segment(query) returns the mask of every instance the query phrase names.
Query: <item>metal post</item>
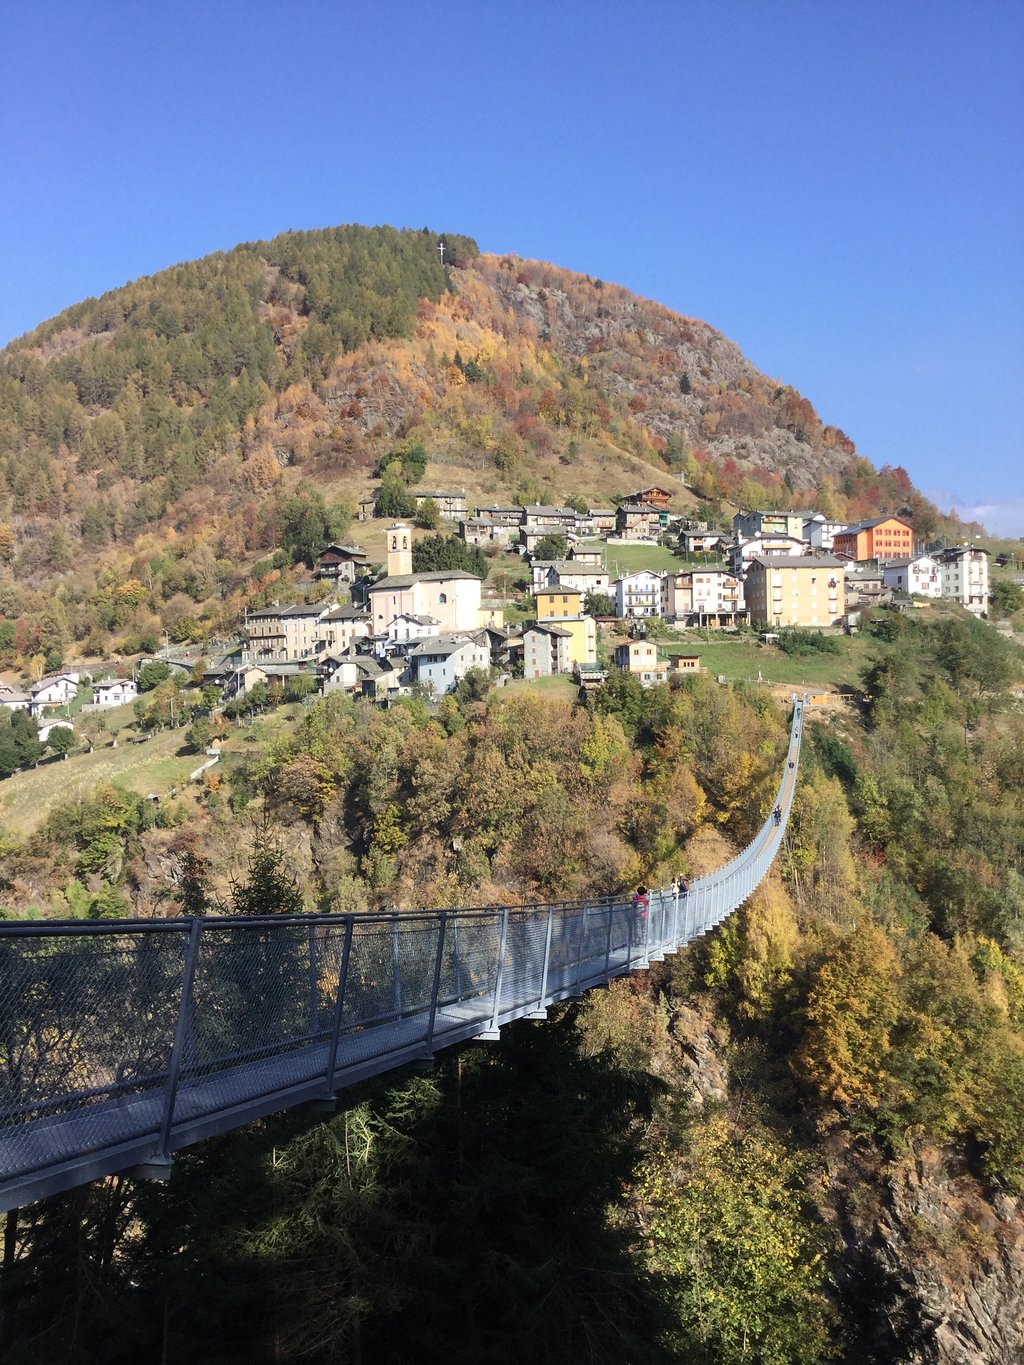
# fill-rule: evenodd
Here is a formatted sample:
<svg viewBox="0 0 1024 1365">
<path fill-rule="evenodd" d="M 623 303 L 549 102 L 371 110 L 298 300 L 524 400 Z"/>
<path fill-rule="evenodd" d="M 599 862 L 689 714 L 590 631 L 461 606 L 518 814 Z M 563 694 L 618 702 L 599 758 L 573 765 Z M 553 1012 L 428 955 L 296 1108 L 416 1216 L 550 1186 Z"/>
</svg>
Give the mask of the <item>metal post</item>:
<svg viewBox="0 0 1024 1365">
<path fill-rule="evenodd" d="M 586 929 L 586 924 L 588 912 L 588 903 L 583 901 L 580 919 L 580 930 L 577 948 L 577 958 L 575 975 L 574 996 L 579 996 L 583 953 Z"/>
<path fill-rule="evenodd" d="M 647 961 L 664 961 L 665 915 L 664 896 L 662 890 L 655 890 L 649 895 L 650 903 L 648 917 L 648 929 L 646 951 Z M 655 925 L 657 921 L 657 932 L 655 935 Z"/>
<path fill-rule="evenodd" d="M 333 1081 L 336 1068 L 345 998 L 354 924 L 354 917 L 350 914 L 346 920 L 342 957 L 339 973 L 325 1075 L 325 1082 L 328 1093 L 333 1096 Z"/>
<path fill-rule="evenodd" d="M 480 1033 L 478 1037 L 485 1040 L 496 1040 L 500 1038 L 500 1030 L 498 1022 L 500 1006 L 500 1000 L 504 976 L 504 964 L 506 951 L 509 914 L 509 908 L 505 907 L 502 912 L 500 923 L 499 943 L 493 1009 L 489 1027 Z"/>
<path fill-rule="evenodd" d="M 390 930 L 393 987 L 393 1006 L 396 1017 L 400 1017 L 402 1010 L 401 969 L 399 946 L 399 937 L 398 919 L 396 915 L 391 921 Z"/>
<path fill-rule="evenodd" d="M 432 1050 L 443 957 L 448 911 L 441 911 L 438 934 L 438 941 L 433 980 L 427 1034 L 425 1042 L 425 1057 L 432 1058 Z"/>
<path fill-rule="evenodd" d="M 194 978 L 198 955 L 202 920 L 193 916 L 186 945 L 179 1008 L 165 1086 L 164 1107 L 161 1123 L 158 1151 L 154 1160 L 139 1168 L 139 1173 L 165 1177 L 171 1161 L 169 1142 L 185 1042 L 189 1032 Z"/>
<path fill-rule="evenodd" d="M 316 954 L 315 925 L 310 925 L 308 932 L 309 969 L 309 984 L 310 1032 L 315 1035 L 319 1031 L 318 984 Z"/>
<path fill-rule="evenodd" d="M 455 993 L 457 998 L 461 999 L 463 995 L 463 978 L 459 940 L 459 931 L 460 923 L 457 913 L 453 922 L 453 948 L 455 972 Z"/>
<path fill-rule="evenodd" d="M 606 950 L 605 975 L 608 976 L 610 971 L 610 966 L 611 944 L 613 928 L 613 907 L 611 903 L 606 906 L 608 917 L 608 925 L 606 941 Z"/>
<path fill-rule="evenodd" d="M 544 954 L 540 991 L 537 1009 L 529 1012 L 526 1018 L 537 1019 L 546 1019 L 547 1015 L 546 1002 L 548 983 L 554 912 L 554 906 L 548 906 L 547 919 Z"/>
</svg>

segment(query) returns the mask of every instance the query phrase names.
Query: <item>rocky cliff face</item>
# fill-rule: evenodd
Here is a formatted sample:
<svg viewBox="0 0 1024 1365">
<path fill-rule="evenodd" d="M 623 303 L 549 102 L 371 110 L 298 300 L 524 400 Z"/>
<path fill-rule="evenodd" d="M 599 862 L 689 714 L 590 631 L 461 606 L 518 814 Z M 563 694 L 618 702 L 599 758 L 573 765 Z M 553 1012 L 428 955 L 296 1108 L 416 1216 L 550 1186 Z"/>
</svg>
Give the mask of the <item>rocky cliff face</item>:
<svg viewBox="0 0 1024 1365">
<path fill-rule="evenodd" d="M 835 1263 L 837 1286 L 857 1327 L 857 1339 L 850 1343 L 850 1359 L 878 1365 L 1015 1365 L 1024 1363 L 1024 1201 L 986 1191 L 954 1152 L 926 1151 L 907 1161 L 885 1162 L 874 1148 L 852 1146 L 848 1134 L 828 1138 L 823 1148 L 824 1176 L 817 1202 L 824 1222 L 833 1229 L 839 1250 Z M 695 1106 L 725 1102 L 731 1087 L 721 1024 L 705 1011 L 676 1002 L 669 1030 L 679 1049 L 674 1069 L 687 1076 Z"/>
<path fill-rule="evenodd" d="M 869 1157 L 847 1155 L 833 1148 L 827 1155 L 832 1187 L 824 1210 L 843 1238 L 845 1287 L 854 1302 L 862 1296 L 873 1360 L 899 1359 L 910 1365 L 1018 1365 L 1024 1358 L 1024 1210 L 1019 1199 L 987 1194 L 971 1175 L 959 1168 L 953 1154 L 929 1151 L 910 1161 L 881 1167 Z"/>
<path fill-rule="evenodd" d="M 483 255 L 461 274 L 460 291 L 470 274 L 484 281 L 505 314 L 560 355 L 586 363 L 590 376 L 612 396 L 627 405 L 639 423 L 661 439 L 677 434 L 691 447 L 705 450 L 716 459 L 732 458 L 751 468 L 788 472 L 796 485 L 812 485 L 823 476 L 839 476 L 855 454 L 854 444 L 839 429 L 822 424 L 810 403 L 791 388 L 768 378 L 748 361 L 737 346 L 707 323 L 683 316 L 621 288 L 536 262 Z"/>
<path fill-rule="evenodd" d="M 621 288 L 542 263 L 511 257 L 483 256 L 450 274 L 455 292 L 422 304 L 415 338 L 371 344 L 339 359 L 318 397 L 303 395 L 303 413 L 291 414 L 288 403 L 279 404 L 275 418 L 289 427 L 297 417 L 319 419 L 324 431 L 350 432 L 349 443 L 395 438 L 424 420 L 432 427 L 432 448 L 443 450 L 453 428 L 461 428 L 463 438 L 451 440 L 461 460 L 472 462 L 464 438 L 474 420 L 485 445 L 508 423 L 517 432 L 529 431 L 530 403 L 519 384 L 524 369 L 552 384 L 566 371 L 605 396 L 610 417 L 643 429 L 662 450 L 670 441 L 718 461 L 733 459 L 741 470 L 787 475 L 793 487 L 815 487 L 824 477 L 838 481 L 855 458 L 854 444 L 837 428 L 823 425 L 808 399 L 759 372 L 733 343 L 706 323 L 685 317 Z M 436 363 L 457 353 L 463 361 L 480 360 L 488 380 L 465 392 L 461 375 Z M 471 422 L 460 421 L 463 407 Z"/>
</svg>

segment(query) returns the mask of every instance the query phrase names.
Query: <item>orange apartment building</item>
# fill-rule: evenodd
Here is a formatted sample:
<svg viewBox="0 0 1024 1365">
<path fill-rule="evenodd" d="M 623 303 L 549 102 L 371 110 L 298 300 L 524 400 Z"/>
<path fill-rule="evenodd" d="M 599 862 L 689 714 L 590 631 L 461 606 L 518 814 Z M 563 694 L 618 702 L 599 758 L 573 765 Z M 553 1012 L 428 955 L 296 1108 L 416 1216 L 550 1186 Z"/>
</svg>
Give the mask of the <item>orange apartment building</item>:
<svg viewBox="0 0 1024 1365">
<path fill-rule="evenodd" d="M 914 529 L 906 522 L 895 516 L 888 515 L 845 527 L 834 535 L 832 552 L 858 562 L 871 559 L 886 560 L 912 557 L 914 553 Z"/>
</svg>

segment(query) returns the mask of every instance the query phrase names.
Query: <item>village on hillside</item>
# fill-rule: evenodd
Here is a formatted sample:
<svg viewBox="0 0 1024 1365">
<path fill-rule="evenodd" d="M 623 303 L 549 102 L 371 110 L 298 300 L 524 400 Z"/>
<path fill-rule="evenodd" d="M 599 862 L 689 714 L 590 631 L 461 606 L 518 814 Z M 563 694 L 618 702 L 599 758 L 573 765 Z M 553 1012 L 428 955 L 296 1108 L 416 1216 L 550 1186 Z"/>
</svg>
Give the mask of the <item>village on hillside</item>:
<svg viewBox="0 0 1024 1365">
<path fill-rule="evenodd" d="M 314 668 L 320 692 L 339 690 L 386 701 L 417 688 L 430 697 L 449 693 L 471 670 L 490 667 L 528 679 L 569 675 L 586 688 L 605 679 L 608 667 L 624 668 L 647 685 L 665 679 L 671 667 L 646 638 L 652 618 L 679 631 L 701 628 L 728 632 L 747 625 L 771 634 L 785 628 L 856 629 L 859 611 L 868 605 L 945 597 L 984 617 L 989 594 L 988 552 L 970 544 L 925 554 L 908 521 L 892 514 L 847 527 L 815 512 L 740 511 L 729 537 L 670 511 L 671 490 L 656 486 L 633 491 L 615 507 L 587 509 L 541 505 L 468 507 L 463 492 L 425 492 L 467 547 L 497 547 L 520 555 L 528 566 L 531 609 L 526 621 L 506 621 L 507 602 L 465 569 L 413 573 L 412 528 L 400 520 L 387 528 L 387 565 L 381 578 L 370 575 L 367 553 L 356 545 L 328 545 L 319 556 L 316 577 L 351 589 L 351 603 L 330 600 L 249 613 L 238 650 L 219 661 L 212 676 L 232 692 Z M 618 548 L 669 545 L 682 561 L 678 570 L 641 569 L 616 575 L 608 566 Z M 598 627 L 626 623 L 640 638 L 624 640 L 599 660 Z M 682 653 L 672 658 L 671 668 L 687 673 L 699 668 L 699 655 Z M 372 498 L 361 505 L 363 521 L 372 513 Z"/>
<path fill-rule="evenodd" d="M 464 568 L 413 570 L 413 529 L 401 519 L 386 527 L 386 564 L 375 566 L 359 544 L 328 544 L 317 557 L 310 601 L 251 610 L 239 624 L 238 639 L 214 660 L 172 656 L 140 661 L 139 678 L 58 670 L 23 688 L 0 681 L 0 706 L 17 713 L 21 761 L 37 759 L 45 749 L 64 755 L 76 745 L 70 702 L 86 713 L 137 703 L 141 688 L 171 676 L 201 686 L 206 709 L 255 707 L 269 696 L 343 693 L 386 704 L 406 695 L 441 698 L 469 677 L 488 682 L 565 676 L 584 690 L 603 684 L 612 669 L 624 670 L 646 686 L 701 669 L 700 651 L 675 650 L 659 658 L 657 631 L 721 633 L 755 630 L 769 643 L 784 631 L 856 632 L 864 609 L 884 603 L 907 606 L 944 598 L 983 618 L 989 603 L 988 551 L 970 544 L 925 551 L 908 519 L 894 513 L 852 525 L 831 521 L 820 512 L 737 511 L 729 535 L 671 510 L 671 490 L 654 485 L 633 491 L 613 507 L 486 505 L 469 508 L 464 492 L 417 492 L 417 504 L 429 499 L 463 548 L 518 555 L 528 576 L 525 601 Z M 646 549 L 679 559 L 678 567 L 615 571 L 616 556 Z M 360 502 L 360 522 L 374 518 L 374 498 Z"/>
</svg>

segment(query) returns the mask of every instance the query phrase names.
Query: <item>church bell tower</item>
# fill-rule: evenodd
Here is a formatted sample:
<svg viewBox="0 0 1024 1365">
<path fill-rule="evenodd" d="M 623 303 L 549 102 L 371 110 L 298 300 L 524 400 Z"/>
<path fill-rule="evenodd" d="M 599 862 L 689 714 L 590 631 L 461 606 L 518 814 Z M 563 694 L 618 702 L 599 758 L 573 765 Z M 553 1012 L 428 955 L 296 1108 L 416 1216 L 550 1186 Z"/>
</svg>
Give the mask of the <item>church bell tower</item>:
<svg viewBox="0 0 1024 1365">
<path fill-rule="evenodd" d="M 396 523 L 387 529 L 387 576 L 406 575 L 412 573 L 412 547 L 410 527 L 402 523 Z"/>
</svg>

